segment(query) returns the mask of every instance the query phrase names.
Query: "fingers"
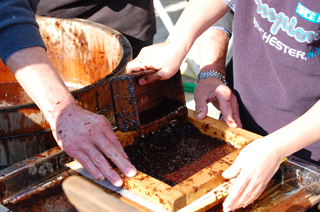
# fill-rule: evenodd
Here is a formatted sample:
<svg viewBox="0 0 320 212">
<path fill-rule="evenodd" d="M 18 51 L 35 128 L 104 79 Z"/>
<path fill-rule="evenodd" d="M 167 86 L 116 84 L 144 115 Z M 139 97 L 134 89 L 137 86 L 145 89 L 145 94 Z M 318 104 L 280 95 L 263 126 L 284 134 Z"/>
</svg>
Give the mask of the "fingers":
<svg viewBox="0 0 320 212">
<path fill-rule="evenodd" d="M 123 148 L 123 147 L 117 137 L 114 133 L 111 125 L 109 124 L 107 124 L 105 132 L 105 136 L 118 150 L 123 156 L 124 157 L 128 159 L 128 157 Z"/>
<path fill-rule="evenodd" d="M 138 73 L 142 71 L 142 70 L 153 69 L 154 67 L 150 65 L 146 64 L 146 61 L 142 59 L 139 59 L 139 55 L 136 59 L 129 62 L 126 67 L 126 74 L 131 75 L 134 73 Z"/>
<path fill-rule="evenodd" d="M 124 174 L 129 177 L 132 177 L 136 175 L 137 171 L 134 166 L 130 163 L 129 159 L 122 146 L 120 142 L 114 133 L 112 127 L 104 116 L 100 116 L 101 120 L 99 121 L 99 125 L 101 128 L 97 133 L 96 137 L 91 141 L 94 148 L 99 148 L 99 153 L 102 155 L 101 153 L 112 161 L 120 170 Z M 99 167 L 100 171 L 104 174 L 104 176 L 108 178 L 106 174 L 111 168 L 107 160 L 101 160 L 102 163 L 99 163 Z M 97 154 L 95 151 L 93 152 L 95 155 L 92 155 L 91 151 L 88 151 L 87 154 L 90 154 L 93 161 Z"/>
<path fill-rule="evenodd" d="M 74 151 L 72 151 L 73 148 L 69 146 L 65 150 L 68 154 L 77 159 L 87 170 L 95 179 L 100 180 L 107 178 L 114 186 L 120 186 L 124 183 L 120 176 L 111 166 L 107 160 L 106 157 L 110 159 L 120 170 L 124 174 L 129 177 L 135 176 L 137 172 L 135 168 L 130 162 L 126 154 L 121 153 L 123 150 L 122 145 L 119 149 L 119 145 L 115 145 L 106 138 L 100 138 L 100 140 L 103 145 L 100 145 L 99 148 L 91 143 L 84 141 L 80 147 L 75 147 L 78 148 Z"/>
<path fill-rule="evenodd" d="M 242 124 L 240 119 L 239 108 L 238 102 L 236 97 L 228 87 L 224 85 L 223 85 L 217 88 L 217 98 L 219 102 L 220 108 L 223 118 L 225 122 L 228 126 L 233 128 L 242 127 Z"/>
<path fill-rule="evenodd" d="M 266 186 L 266 184 L 261 183 L 257 183 L 257 182 L 250 179 L 249 177 L 243 176 L 240 174 L 237 179 L 228 196 L 223 203 L 224 211 L 230 211 L 235 210 L 239 208 L 244 208 L 246 207 L 259 197 L 264 190 Z"/>
<path fill-rule="evenodd" d="M 230 189 L 229 194 L 225 200 L 223 204 L 224 211 L 231 211 L 236 209 L 240 207 L 235 207 L 240 205 L 238 203 L 238 198 L 242 195 L 247 186 L 248 181 L 244 181 L 241 179 L 241 176 L 238 176 L 238 178 L 235 182 L 232 188 Z"/>
<path fill-rule="evenodd" d="M 237 125 L 237 127 L 242 128 L 242 125 L 240 117 L 239 107 L 237 99 L 235 96 L 235 95 L 232 94 L 232 96 L 230 100 L 230 102 L 232 110 L 232 116 L 235 121 Z"/>
<path fill-rule="evenodd" d="M 94 147 L 93 147 L 88 151 L 91 151 L 91 154 L 86 153 L 81 151 L 78 151 L 73 155 L 72 156 L 77 159 L 92 176 L 96 179 L 101 181 L 107 178 L 113 185 L 118 187 L 122 185 L 123 181 L 119 174 L 113 169 L 102 154 Z"/>
<path fill-rule="evenodd" d="M 110 142 L 106 141 L 105 144 L 109 144 L 110 145 L 105 145 L 100 147 L 100 149 L 104 154 L 107 157 L 119 168 L 121 172 L 125 174 L 126 176 L 131 177 L 135 176 L 137 172 L 135 168 L 130 162 L 127 156 L 123 156 L 123 154 L 113 145 Z M 119 148 L 122 149 L 122 148 L 123 147 Z"/>
<path fill-rule="evenodd" d="M 151 74 L 150 74 L 140 77 L 138 82 L 139 82 L 140 85 L 143 85 L 151 83 L 157 80 L 162 80 L 161 75 L 160 77 L 158 73 L 153 73 Z"/>
<path fill-rule="evenodd" d="M 195 93 L 194 97 L 195 101 L 196 105 L 195 103 L 196 114 L 196 118 L 200 120 L 205 118 L 207 116 L 208 110 L 207 101 L 207 97 L 204 95 L 199 95 Z"/>
<path fill-rule="evenodd" d="M 105 179 L 105 177 L 103 175 L 88 156 L 88 155 L 81 151 L 78 151 L 74 154 L 70 153 L 65 150 L 69 155 L 77 159 L 92 176 L 93 177 L 98 180 L 101 181 Z"/>
<path fill-rule="evenodd" d="M 230 191 L 228 196 L 223 203 L 224 211 L 229 211 L 234 210 L 241 207 L 245 207 L 248 199 L 248 194 L 250 195 L 252 191 L 252 181 L 250 181 L 250 176 L 247 175 L 243 169 L 241 172 L 241 166 L 243 162 L 243 158 L 240 154 L 232 166 L 231 166 L 221 175 L 226 178 L 232 178 L 238 175 L 237 179 L 236 180 Z"/>
<path fill-rule="evenodd" d="M 222 176 L 227 179 L 230 179 L 236 177 L 239 173 L 241 168 L 241 164 L 239 164 L 243 162 L 241 161 L 240 163 L 240 157 L 238 157 L 232 165 L 226 170 L 222 173 Z"/>
<path fill-rule="evenodd" d="M 208 111 L 207 104 L 210 101 L 215 107 L 221 111 L 223 118 L 225 122 L 228 126 L 233 128 L 242 127 L 242 124 L 240 119 L 239 110 L 237 99 L 232 93 L 232 91 L 218 79 L 212 79 L 204 79 L 200 80 L 195 90 L 195 94 L 194 96 L 196 104 L 196 111 L 198 119 L 202 119 L 206 117 Z"/>
<path fill-rule="evenodd" d="M 105 117 L 85 110 L 76 105 L 75 105 L 68 109 L 69 113 L 63 113 L 57 121 L 57 128 L 53 132 L 58 144 L 59 144 L 66 153 L 73 157 L 81 163 L 95 179 L 102 180 L 106 177 L 114 186 L 122 186 L 123 181 L 118 173 L 112 168 L 107 159 L 108 158 L 119 168 L 122 173 L 129 177 L 133 177 L 137 172 L 134 166 L 130 162 L 120 142 L 114 133 L 112 128 Z"/>
<path fill-rule="evenodd" d="M 238 198 L 240 198 L 243 192 L 246 188 L 248 184 L 251 181 L 246 180 L 245 175 L 244 175 L 240 173 L 243 161 L 243 156 L 241 151 L 239 155 L 233 164 L 225 171 L 222 174 L 223 177 L 229 179 L 236 177 L 239 173 L 239 175 L 236 180 L 230 191 L 228 196 L 225 200 L 223 204 L 224 208 L 224 211 L 229 211 L 234 210 L 233 206 L 237 203 Z"/>
<path fill-rule="evenodd" d="M 105 131 L 105 134 L 99 134 L 94 138 L 96 139 L 91 141 L 93 145 L 91 145 L 89 150 L 85 150 L 86 152 L 94 163 L 99 169 L 106 178 L 112 182 L 116 186 L 122 186 L 122 180 L 120 177 L 112 168 L 105 157 L 109 158 L 120 170 L 124 174 L 129 177 L 132 177 L 136 175 L 137 171 L 133 165 L 130 162 L 120 142 L 114 133 L 110 124 L 109 125 L 105 119 L 105 127 L 102 123 L 101 125 Z M 99 149 L 98 151 L 97 146 Z"/>
<path fill-rule="evenodd" d="M 217 98 L 219 102 L 220 108 L 223 118 L 225 122 L 229 127 L 236 128 L 239 126 L 234 118 L 235 109 L 236 110 L 238 111 L 237 103 L 236 105 L 234 101 L 232 94 L 233 95 L 230 89 L 224 89 L 224 90 L 220 88 L 221 91 L 218 91 Z M 235 107 L 237 108 L 232 108 Z"/>
<path fill-rule="evenodd" d="M 184 56 L 181 58 L 175 54 L 176 47 L 173 44 L 173 46 L 166 42 L 161 43 L 153 45 L 143 48 L 135 59 L 129 62 L 126 67 L 126 73 L 129 75 L 136 74 L 140 75 L 139 72 L 143 72 L 145 75 L 139 79 L 139 84 L 144 85 L 155 81 L 156 80 L 163 80 L 168 79 L 172 76 L 178 71 Z M 148 70 L 155 70 L 157 73 L 149 73 L 145 74 Z"/>
<path fill-rule="evenodd" d="M 225 100 L 227 101 L 219 101 L 220 105 L 220 109 L 223 117 L 223 119 L 228 126 L 233 128 L 237 128 L 238 125 L 237 124 L 234 118 L 233 119 L 233 114 L 231 105 L 230 104 L 230 100 Z"/>
<path fill-rule="evenodd" d="M 194 92 L 194 96 L 196 113 L 196 118 L 200 120 L 205 118 L 206 117 L 208 112 L 208 108 L 207 104 L 215 99 L 214 93 L 215 91 L 215 84 L 208 80 L 206 79 L 202 79 L 197 85 Z"/>
<path fill-rule="evenodd" d="M 168 70 L 167 72 L 165 68 L 159 68 L 155 69 L 153 66 L 149 65 L 147 65 L 147 59 L 141 60 L 137 59 L 133 61 L 132 61 L 127 64 L 126 71 L 128 75 L 144 75 L 139 78 L 138 83 L 141 85 L 143 85 L 151 83 L 157 80 L 164 80 L 169 78 L 172 76 L 169 74 L 167 74 Z M 148 75 L 148 70 L 153 70 L 153 73 L 149 73 Z"/>
<path fill-rule="evenodd" d="M 247 206 L 255 201 L 261 194 L 266 186 L 267 185 L 262 184 L 258 183 L 260 184 L 252 183 L 252 180 L 249 185 L 247 187 L 243 193 L 243 195 L 239 198 L 237 202 L 234 206 L 234 208 L 238 208 L 242 207 L 243 208 L 247 207 Z"/>
<path fill-rule="evenodd" d="M 226 178 L 234 177 L 238 172 L 239 174 L 230 192 L 223 205 L 224 207 L 224 211 L 229 211 L 234 210 L 241 207 L 245 207 L 250 204 L 259 197 L 266 187 L 269 181 L 279 168 L 282 156 L 278 154 L 272 147 L 270 148 L 268 144 L 268 135 L 251 143 L 246 146 L 240 153 L 233 165 L 221 175 Z"/>
</svg>

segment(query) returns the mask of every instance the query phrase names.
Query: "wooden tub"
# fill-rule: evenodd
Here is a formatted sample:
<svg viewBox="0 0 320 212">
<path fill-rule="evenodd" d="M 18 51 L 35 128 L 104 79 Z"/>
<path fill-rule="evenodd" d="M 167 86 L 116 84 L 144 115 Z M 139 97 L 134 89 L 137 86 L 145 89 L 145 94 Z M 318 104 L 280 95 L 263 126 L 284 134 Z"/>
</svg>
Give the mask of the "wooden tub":
<svg viewBox="0 0 320 212">
<path fill-rule="evenodd" d="M 42 37 L 46 45 L 48 55 L 55 68 L 62 78 L 76 99 L 78 105 L 90 111 L 105 115 L 112 124 L 114 121 L 114 115 L 109 82 L 112 77 L 123 74 L 127 63 L 132 57 L 132 52 L 130 44 L 122 34 L 108 27 L 88 21 L 77 19 L 68 20 L 62 19 L 42 17 L 37 17 Z M 0 70 L 0 166 L 6 166 L 28 158 L 55 146 L 56 144 L 51 133 L 50 127 L 42 113 L 23 90 L 9 69 L 1 63 Z"/>
</svg>

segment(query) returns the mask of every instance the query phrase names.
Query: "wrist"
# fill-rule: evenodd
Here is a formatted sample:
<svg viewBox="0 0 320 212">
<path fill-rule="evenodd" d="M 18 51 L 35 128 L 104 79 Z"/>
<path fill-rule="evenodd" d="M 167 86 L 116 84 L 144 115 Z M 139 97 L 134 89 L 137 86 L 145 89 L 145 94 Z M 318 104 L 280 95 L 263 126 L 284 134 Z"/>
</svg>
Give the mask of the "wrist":
<svg viewBox="0 0 320 212">
<path fill-rule="evenodd" d="M 189 51 L 192 45 L 192 43 L 190 43 L 182 38 L 178 36 L 175 36 L 170 34 L 164 43 L 165 43 L 171 46 L 170 48 L 172 52 L 173 54 L 174 52 L 175 58 L 177 58 L 179 61 L 181 58 L 181 62 L 182 62 L 184 58 L 185 58 Z"/>
<path fill-rule="evenodd" d="M 62 116 L 68 111 L 72 108 L 77 105 L 75 101 L 69 100 L 71 101 L 66 100 L 68 101 L 59 102 L 58 100 L 57 105 L 51 107 L 51 110 L 43 110 L 45 116 L 51 127 L 51 128 L 55 128 L 57 121 Z"/>
<path fill-rule="evenodd" d="M 267 146 L 272 149 L 269 151 L 272 152 L 277 156 L 279 160 L 281 160 L 286 157 L 293 153 L 292 151 L 291 153 L 287 145 L 285 144 L 288 139 L 288 137 L 281 134 L 281 131 L 279 134 L 279 131 L 276 131 L 264 137 L 264 141 L 265 139 L 268 143 Z"/>
<path fill-rule="evenodd" d="M 74 102 L 70 102 L 69 104 L 65 104 L 57 107 L 55 108 L 51 111 L 47 111 L 47 112 L 45 115 L 46 118 L 49 123 L 52 130 L 54 131 L 57 129 L 59 121 L 65 117 L 71 116 L 74 113 L 75 109 L 78 105 Z"/>
</svg>

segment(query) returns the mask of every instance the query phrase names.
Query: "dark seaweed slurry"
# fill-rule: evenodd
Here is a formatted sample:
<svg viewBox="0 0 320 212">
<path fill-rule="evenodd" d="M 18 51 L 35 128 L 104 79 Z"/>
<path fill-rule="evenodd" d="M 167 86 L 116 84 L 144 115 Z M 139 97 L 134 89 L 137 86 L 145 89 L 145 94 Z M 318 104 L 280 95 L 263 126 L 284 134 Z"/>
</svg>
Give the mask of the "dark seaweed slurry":
<svg viewBox="0 0 320 212">
<path fill-rule="evenodd" d="M 124 148 L 134 166 L 140 171 L 172 186 L 176 185 L 189 177 L 235 150 L 235 148 L 223 141 L 201 133 L 201 131 L 190 123 L 187 122 L 182 130 L 178 130 L 173 126 L 169 124 L 166 127 L 164 131 L 156 132 L 146 135 L 142 135 L 137 138 L 133 144 Z"/>
</svg>

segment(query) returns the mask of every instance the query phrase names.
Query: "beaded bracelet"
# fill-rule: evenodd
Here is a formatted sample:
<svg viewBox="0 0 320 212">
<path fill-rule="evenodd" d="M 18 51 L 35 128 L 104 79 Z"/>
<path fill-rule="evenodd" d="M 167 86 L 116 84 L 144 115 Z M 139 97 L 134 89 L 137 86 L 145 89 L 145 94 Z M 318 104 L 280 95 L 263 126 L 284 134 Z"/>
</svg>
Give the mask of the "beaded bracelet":
<svg viewBox="0 0 320 212">
<path fill-rule="evenodd" d="M 209 77 L 217 78 L 218 79 L 222 80 L 225 85 L 227 85 L 227 83 L 226 79 L 224 75 L 218 72 L 213 70 L 208 70 L 210 71 L 204 71 L 199 73 L 198 76 L 198 83 L 199 81 L 199 80 L 208 78 Z"/>
</svg>

